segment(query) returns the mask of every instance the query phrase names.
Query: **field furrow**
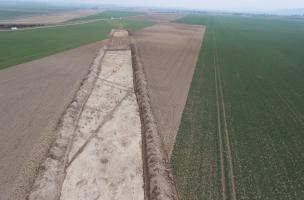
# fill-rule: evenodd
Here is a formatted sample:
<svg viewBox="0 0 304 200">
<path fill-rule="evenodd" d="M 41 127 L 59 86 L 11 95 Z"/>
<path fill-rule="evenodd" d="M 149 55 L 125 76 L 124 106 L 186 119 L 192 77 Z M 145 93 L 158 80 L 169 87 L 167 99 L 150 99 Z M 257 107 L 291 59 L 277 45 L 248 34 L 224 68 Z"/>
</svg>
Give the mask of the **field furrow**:
<svg viewBox="0 0 304 200">
<path fill-rule="evenodd" d="M 215 84 L 216 97 L 217 117 L 217 121 L 219 144 L 220 163 L 221 171 L 221 175 L 222 193 L 222 199 L 225 200 L 227 199 L 226 188 L 226 183 L 225 176 L 226 178 L 225 171 L 224 158 L 223 139 L 222 132 L 221 115 L 220 102 L 218 81 L 218 75 L 216 63 L 217 63 L 216 58 L 214 55 L 214 62 L 215 68 L 214 66 Z"/>
</svg>

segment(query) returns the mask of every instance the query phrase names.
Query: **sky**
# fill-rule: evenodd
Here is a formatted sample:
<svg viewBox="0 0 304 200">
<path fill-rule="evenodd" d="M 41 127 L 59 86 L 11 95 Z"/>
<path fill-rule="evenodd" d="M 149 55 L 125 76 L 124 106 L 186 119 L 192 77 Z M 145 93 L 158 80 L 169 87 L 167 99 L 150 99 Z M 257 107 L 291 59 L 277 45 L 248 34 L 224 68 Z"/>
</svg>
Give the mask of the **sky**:
<svg viewBox="0 0 304 200">
<path fill-rule="evenodd" d="M 184 8 L 202 10 L 217 10 L 222 11 L 220 10 L 237 11 L 275 11 L 280 10 L 300 8 L 304 8 L 304 0 L 37 0 L 35 1 L 71 2 L 94 3 L 106 4 L 117 5 L 142 6 L 149 7 L 153 6 L 154 7 L 177 8 Z"/>
<path fill-rule="evenodd" d="M 304 0 L 84 0 L 73 0 L 78 2 L 97 2 L 106 4 L 135 5 L 145 6 L 168 7 L 183 8 L 200 9 L 223 10 L 252 10 L 269 11 L 287 9 L 300 8 L 304 8 Z M 72 0 L 66 0 L 71 2 Z"/>
</svg>

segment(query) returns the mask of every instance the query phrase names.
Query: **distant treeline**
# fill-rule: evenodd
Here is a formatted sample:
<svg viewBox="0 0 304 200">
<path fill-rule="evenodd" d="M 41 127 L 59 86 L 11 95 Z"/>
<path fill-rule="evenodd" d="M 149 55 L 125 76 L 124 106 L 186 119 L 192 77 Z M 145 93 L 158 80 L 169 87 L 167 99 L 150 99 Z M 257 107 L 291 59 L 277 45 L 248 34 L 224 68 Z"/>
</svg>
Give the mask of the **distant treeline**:
<svg viewBox="0 0 304 200">
<path fill-rule="evenodd" d="M 0 24 L 0 29 L 10 29 L 15 27 L 18 28 L 23 28 L 34 27 L 43 26 L 46 24 Z"/>
</svg>

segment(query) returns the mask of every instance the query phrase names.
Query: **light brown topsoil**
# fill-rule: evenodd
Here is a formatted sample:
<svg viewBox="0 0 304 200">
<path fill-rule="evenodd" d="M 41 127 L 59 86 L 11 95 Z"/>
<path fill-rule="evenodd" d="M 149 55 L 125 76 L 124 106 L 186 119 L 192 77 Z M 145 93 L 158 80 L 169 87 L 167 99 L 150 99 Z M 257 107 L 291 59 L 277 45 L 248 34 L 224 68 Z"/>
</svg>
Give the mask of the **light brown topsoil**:
<svg viewBox="0 0 304 200">
<path fill-rule="evenodd" d="M 36 169 L 45 155 L 50 144 L 54 140 L 53 130 L 66 107 L 70 102 L 83 79 L 87 73 L 91 63 L 104 42 L 98 42 L 78 48 L 37 60 L 5 69 L 0 71 L 0 155 L 0 199 L 5 200 L 12 196 L 11 199 L 24 199 L 25 192 L 28 190 Z"/>
<path fill-rule="evenodd" d="M 200 49 L 205 31 L 205 27 L 201 26 L 185 25 L 168 23 L 164 23 L 146 28 L 139 32 L 134 33 L 134 37 L 137 43 L 138 48 L 141 60 L 143 64 L 148 84 L 148 88 L 151 100 L 152 108 L 159 130 L 166 154 L 170 157 L 175 142 L 175 138 L 178 130 L 188 93 Z"/>
</svg>

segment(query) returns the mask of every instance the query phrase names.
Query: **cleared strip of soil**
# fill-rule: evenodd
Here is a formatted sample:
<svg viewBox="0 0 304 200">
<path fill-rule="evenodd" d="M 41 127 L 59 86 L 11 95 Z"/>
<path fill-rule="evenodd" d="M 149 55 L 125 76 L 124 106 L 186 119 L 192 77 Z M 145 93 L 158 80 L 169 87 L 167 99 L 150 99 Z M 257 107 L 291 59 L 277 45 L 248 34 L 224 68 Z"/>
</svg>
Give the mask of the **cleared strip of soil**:
<svg viewBox="0 0 304 200">
<path fill-rule="evenodd" d="M 61 200 L 108 199 L 120 199 L 131 200 L 135 199 L 139 200 L 144 199 L 142 162 L 141 147 L 141 130 L 139 113 L 133 86 L 131 55 L 130 49 L 127 51 L 108 51 L 105 55 L 101 67 L 101 71 L 93 90 L 86 105 L 80 120 L 69 156 L 69 163 L 66 174 L 61 193 Z"/>
<path fill-rule="evenodd" d="M 102 12 L 102 10 L 94 9 L 86 9 L 86 10 L 66 11 L 67 12 L 54 13 L 46 15 L 33 16 L 29 17 L 21 17 L 16 19 L 0 20 L 1 25 L 2 24 L 49 24 L 60 23 L 77 18 L 82 17 L 83 17 L 95 14 Z"/>
<path fill-rule="evenodd" d="M 170 157 L 175 142 L 175 138 L 180 124 L 182 114 L 186 101 L 190 85 L 205 31 L 203 26 L 182 25 L 180 24 L 165 23 L 153 26 L 134 33 L 134 37 L 138 46 L 139 54 L 143 64 L 148 84 L 148 88 L 151 100 L 152 107 L 160 133 L 161 138 L 166 154 Z"/>
<path fill-rule="evenodd" d="M 0 188 L 1 200 L 10 198 L 16 200 L 23 199 L 35 174 L 35 172 L 45 155 L 50 144 L 54 138 L 53 131 L 62 113 L 70 102 L 83 79 L 88 72 L 89 67 L 94 59 L 98 50 L 102 46 L 104 42 L 99 42 L 57 54 L 27 63 L 19 65 L 6 69 L 0 71 L 0 132 Z"/>
<path fill-rule="evenodd" d="M 57 138 L 50 149 L 48 156 L 41 166 L 29 198 L 31 200 L 68 200 L 73 199 L 86 200 L 97 199 L 95 200 L 109 199 L 144 200 L 144 189 L 142 151 L 142 140 L 140 116 L 133 85 L 133 76 L 131 51 L 129 47 L 128 32 L 121 30 L 112 33 L 113 37 L 109 41 L 106 50 L 101 49 L 92 66 L 89 74 L 64 115 L 56 131 Z M 128 46 L 124 50 L 120 49 L 123 46 Z M 126 45 L 121 45 L 123 40 Z"/>
</svg>

